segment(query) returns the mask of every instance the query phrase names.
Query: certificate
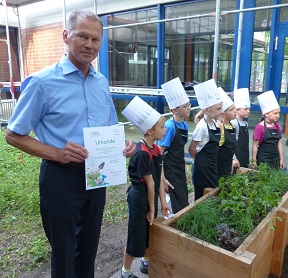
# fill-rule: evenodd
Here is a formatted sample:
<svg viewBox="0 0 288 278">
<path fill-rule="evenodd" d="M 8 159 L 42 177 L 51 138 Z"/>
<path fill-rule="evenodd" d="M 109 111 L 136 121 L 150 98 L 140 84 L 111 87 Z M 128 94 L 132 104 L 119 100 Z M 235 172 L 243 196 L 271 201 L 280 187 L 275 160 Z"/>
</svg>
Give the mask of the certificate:
<svg viewBox="0 0 288 278">
<path fill-rule="evenodd" d="M 86 182 L 86 190 L 87 190 L 127 183 L 126 162 L 126 157 L 122 154 L 125 147 L 125 139 L 124 126 L 116 125 L 111 126 L 83 128 L 84 140 L 84 146 L 89 152 L 88 158 L 85 160 Z"/>
</svg>

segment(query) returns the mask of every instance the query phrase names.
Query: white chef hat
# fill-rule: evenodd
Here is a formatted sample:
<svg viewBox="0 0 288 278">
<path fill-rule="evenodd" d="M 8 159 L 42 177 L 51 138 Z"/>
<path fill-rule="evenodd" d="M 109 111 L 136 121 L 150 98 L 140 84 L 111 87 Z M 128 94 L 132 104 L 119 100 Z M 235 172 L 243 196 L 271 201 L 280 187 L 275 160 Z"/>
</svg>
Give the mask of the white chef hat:
<svg viewBox="0 0 288 278">
<path fill-rule="evenodd" d="M 236 89 L 234 92 L 234 103 L 236 108 L 250 108 L 250 101 L 249 92 L 248 88 L 239 88 L 241 89 Z"/>
<path fill-rule="evenodd" d="M 132 100 L 121 113 L 140 131 L 143 135 L 145 135 L 148 129 L 152 128 L 162 115 L 154 109 L 148 104 L 139 97 L 135 96 Z"/>
<path fill-rule="evenodd" d="M 206 108 L 222 102 L 221 96 L 220 95 L 217 89 L 217 87 L 214 79 L 210 79 L 210 80 L 204 82 L 193 86 L 197 99 L 199 105 L 201 109 L 205 109 Z"/>
<path fill-rule="evenodd" d="M 189 99 L 185 90 L 179 78 L 179 77 L 176 78 L 171 80 L 161 85 L 164 94 L 170 109 L 177 107 L 186 103 L 189 102 Z"/>
<path fill-rule="evenodd" d="M 259 104 L 261 109 L 262 115 L 264 115 L 264 114 L 272 111 L 280 107 L 273 91 L 271 90 L 266 92 L 265 92 L 257 96 Z"/>
<path fill-rule="evenodd" d="M 233 104 L 233 101 L 232 100 L 227 94 L 221 87 L 218 87 L 217 89 L 221 97 L 223 103 L 222 106 L 222 112 L 223 112 Z"/>
</svg>

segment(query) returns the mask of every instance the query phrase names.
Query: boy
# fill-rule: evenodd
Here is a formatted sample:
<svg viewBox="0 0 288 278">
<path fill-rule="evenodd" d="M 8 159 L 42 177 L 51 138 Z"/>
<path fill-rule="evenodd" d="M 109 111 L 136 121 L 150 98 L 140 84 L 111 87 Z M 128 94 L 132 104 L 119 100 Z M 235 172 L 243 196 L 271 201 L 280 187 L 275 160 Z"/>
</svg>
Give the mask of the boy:
<svg viewBox="0 0 288 278">
<path fill-rule="evenodd" d="M 162 178 L 165 192 L 168 193 L 171 201 L 172 212 L 176 213 L 187 206 L 189 204 L 188 199 L 187 177 L 186 172 L 186 166 L 184 156 L 184 147 L 188 140 L 188 124 L 183 120 L 190 115 L 190 110 L 191 108 L 189 99 L 183 87 L 179 78 L 176 78 L 162 85 L 163 92 L 168 103 L 169 107 L 173 114 L 173 116 L 165 122 L 166 133 L 162 140 L 158 140 L 158 146 L 160 146 L 160 150 L 163 155 L 163 165 Z"/>
<path fill-rule="evenodd" d="M 131 271 L 131 267 L 134 257 L 142 257 L 140 268 L 140 272 L 148 274 L 149 256 L 148 243 L 149 245 L 149 226 L 153 224 L 153 219 L 157 216 L 158 204 L 158 194 L 159 194 L 162 207 L 161 211 L 166 217 L 170 209 L 165 199 L 165 193 L 163 187 L 160 183 L 162 164 L 162 157 L 159 147 L 154 144 L 155 140 L 161 140 L 165 134 L 166 130 L 164 126 L 165 118 L 137 96 L 136 96 L 121 113 L 144 135 L 140 142 L 136 143 L 136 150 L 130 161 L 128 168 L 129 175 L 132 185 L 129 187 L 127 199 L 129 212 L 128 227 L 128 233 L 127 244 L 124 250 L 123 265 L 120 277 L 125 278 L 138 278 Z"/>
</svg>

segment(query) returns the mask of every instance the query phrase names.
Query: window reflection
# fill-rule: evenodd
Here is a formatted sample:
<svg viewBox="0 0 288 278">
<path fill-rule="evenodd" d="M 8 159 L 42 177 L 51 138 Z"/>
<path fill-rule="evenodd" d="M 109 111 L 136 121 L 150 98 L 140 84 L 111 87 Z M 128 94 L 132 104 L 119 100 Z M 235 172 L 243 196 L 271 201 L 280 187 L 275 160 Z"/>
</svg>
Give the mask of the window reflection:
<svg viewBox="0 0 288 278">
<path fill-rule="evenodd" d="M 130 26 L 123 28 L 110 29 L 108 33 L 109 39 L 110 67 L 110 86 L 156 87 L 157 79 L 156 73 L 157 57 L 157 24 L 146 24 L 148 25 Z M 113 15 L 108 17 L 108 22 L 109 26 L 113 26 L 136 23 L 139 22 L 147 22 L 157 20 L 157 9 L 147 9 L 149 10 Z"/>
<path fill-rule="evenodd" d="M 165 18 L 178 18 L 194 15 L 198 17 L 168 22 L 165 23 L 165 47 L 169 49 L 168 68 L 165 69 L 165 82 L 178 76 L 182 80 L 188 82 L 193 80 L 202 82 L 208 79 L 212 78 L 213 70 L 213 56 L 215 29 L 215 16 L 197 16 L 207 14 L 215 13 L 215 1 L 191 3 L 169 7 L 165 8 Z M 234 37 L 234 21 L 235 15 L 223 15 L 220 24 L 220 31 L 218 65 L 217 79 L 218 85 L 223 87 L 224 90 L 229 90 L 231 86 Z M 221 10 L 228 10 L 235 9 L 235 1 L 230 1 L 221 1 Z"/>
<path fill-rule="evenodd" d="M 251 93 L 255 92 L 259 93 L 265 91 L 265 83 L 267 72 L 268 57 L 269 53 L 270 35 L 270 31 L 272 11 L 270 8 L 265 10 L 261 10 L 255 11 L 254 31 L 253 40 L 253 47 L 251 65 L 250 90 Z M 269 6 L 273 4 L 273 0 L 256 0 L 256 7 Z"/>
</svg>

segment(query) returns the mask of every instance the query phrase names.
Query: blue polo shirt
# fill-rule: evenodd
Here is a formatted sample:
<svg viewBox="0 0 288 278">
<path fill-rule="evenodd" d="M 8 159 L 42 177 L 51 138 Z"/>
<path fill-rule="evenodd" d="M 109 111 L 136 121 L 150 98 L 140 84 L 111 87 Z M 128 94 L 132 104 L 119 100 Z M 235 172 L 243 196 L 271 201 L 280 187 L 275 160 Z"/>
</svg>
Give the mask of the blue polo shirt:
<svg viewBox="0 0 288 278">
<path fill-rule="evenodd" d="M 106 78 L 100 73 L 95 71 L 92 65 L 90 66 L 89 73 L 85 80 L 84 73 L 76 68 L 72 63 L 65 55 L 59 62 L 45 69 L 26 78 L 23 82 L 21 88 L 21 94 L 7 128 L 20 135 L 29 135 L 30 131 L 34 130 L 38 140 L 45 144 L 56 147 L 61 148 L 69 141 L 84 145 L 83 132 L 84 127 L 108 126 L 119 123 L 109 88 L 109 84 Z"/>
<path fill-rule="evenodd" d="M 169 149 L 170 145 L 174 138 L 176 133 L 176 128 L 186 130 L 188 130 L 188 124 L 184 120 L 180 122 L 173 121 L 173 118 L 169 118 L 165 123 L 166 132 L 165 135 L 162 140 L 158 140 L 157 142 L 158 146 L 166 147 L 166 150 Z M 188 142 L 188 138 L 187 136 L 187 140 Z M 176 126 L 175 128 L 175 123 L 176 125 Z"/>
</svg>

